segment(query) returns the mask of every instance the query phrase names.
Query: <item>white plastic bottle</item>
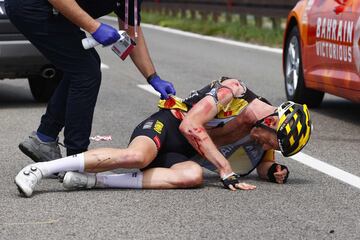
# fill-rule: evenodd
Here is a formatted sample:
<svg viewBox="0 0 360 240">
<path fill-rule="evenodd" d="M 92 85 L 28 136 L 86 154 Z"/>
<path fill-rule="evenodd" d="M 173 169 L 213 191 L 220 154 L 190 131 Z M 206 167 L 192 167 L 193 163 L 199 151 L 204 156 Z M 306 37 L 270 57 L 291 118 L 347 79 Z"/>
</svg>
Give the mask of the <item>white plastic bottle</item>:
<svg viewBox="0 0 360 240">
<path fill-rule="evenodd" d="M 98 46 L 96 45 L 100 45 L 100 43 L 95 40 L 92 36 L 89 36 L 89 37 L 82 39 L 82 44 L 84 48 L 84 49 L 88 49 Z M 125 32 L 126 33 L 125 31 L 119 30 L 118 32 L 120 36 L 120 39 L 117 41 L 120 41 L 124 39 L 125 38 L 123 33 Z"/>
</svg>

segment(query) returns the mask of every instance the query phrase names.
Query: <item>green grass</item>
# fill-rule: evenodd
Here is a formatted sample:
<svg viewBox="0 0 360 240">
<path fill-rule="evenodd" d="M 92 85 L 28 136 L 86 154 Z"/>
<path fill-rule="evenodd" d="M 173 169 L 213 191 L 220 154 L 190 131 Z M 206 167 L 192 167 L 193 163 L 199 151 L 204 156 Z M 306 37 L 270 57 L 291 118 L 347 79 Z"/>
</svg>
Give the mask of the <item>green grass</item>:
<svg viewBox="0 0 360 240">
<path fill-rule="evenodd" d="M 220 17 L 220 21 L 216 22 L 210 19 L 211 18 L 204 20 L 199 17 L 192 19 L 188 17 L 170 16 L 161 14 L 142 12 L 142 22 L 167 27 L 188 31 L 205 35 L 221 37 L 236 40 L 274 47 L 281 47 L 283 39 L 283 29 L 260 28 L 256 27 L 252 20 L 248 20 L 248 24 L 241 24 L 239 18 L 234 17 L 231 22 L 226 22 L 224 17 Z"/>
</svg>

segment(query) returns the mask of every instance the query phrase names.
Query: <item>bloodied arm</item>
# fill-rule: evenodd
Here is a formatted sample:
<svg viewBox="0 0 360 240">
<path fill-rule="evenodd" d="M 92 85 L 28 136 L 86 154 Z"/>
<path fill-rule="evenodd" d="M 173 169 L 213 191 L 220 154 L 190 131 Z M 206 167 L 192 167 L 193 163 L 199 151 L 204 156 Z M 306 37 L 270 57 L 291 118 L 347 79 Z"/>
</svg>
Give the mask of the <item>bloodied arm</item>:
<svg viewBox="0 0 360 240">
<path fill-rule="evenodd" d="M 207 96 L 200 100 L 188 113 L 184 118 L 180 126 L 180 130 L 194 148 L 204 157 L 215 165 L 219 172 L 220 176 L 225 176 L 231 173 L 232 171 L 230 164 L 220 152 L 207 132 L 204 127 L 206 123 L 214 118 L 218 112 L 218 106 L 220 105 L 225 106 L 231 102 L 234 96 L 238 96 L 242 93 L 243 89 L 237 80 L 227 80 L 222 83 L 222 85 L 227 87 L 220 87 L 217 91 L 217 103 L 213 96 Z"/>
<path fill-rule="evenodd" d="M 258 120 L 264 117 L 264 112 L 272 111 L 273 107 L 270 105 L 258 99 L 254 99 L 242 112 L 233 119 L 225 124 L 223 127 L 216 128 L 208 130 L 209 134 L 214 141 L 217 146 L 222 146 L 233 143 L 239 140 L 248 135 L 250 131 L 256 122 Z"/>
<path fill-rule="evenodd" d="M 217 146 L 222 146 L 233 143 L 242 138 L 246 136 L 250 131 L 254 123 L 254 119 L 256 119 L 253 114 L 253 112 L 249 109 L 251 108 L 247 108 L 242 112 L 235 118 L 228 122 L 222 127 L 207 130 L 209 134 L 214 141 Z"/>
</svg>

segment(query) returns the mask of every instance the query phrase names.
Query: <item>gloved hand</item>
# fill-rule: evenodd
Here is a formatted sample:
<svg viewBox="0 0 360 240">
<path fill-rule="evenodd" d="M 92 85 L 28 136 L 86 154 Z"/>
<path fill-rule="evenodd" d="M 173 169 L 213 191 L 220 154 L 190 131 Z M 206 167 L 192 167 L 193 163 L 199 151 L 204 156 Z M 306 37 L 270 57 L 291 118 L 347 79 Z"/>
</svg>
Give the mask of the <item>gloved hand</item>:
<svg viewBox="0 0 360 240">
<path fill-rule="evenodd" d="M 289 171 L 287 167 L 284 165 L 279 164 L 274 162 L 268 170 L 267 176 L 268 176 L 270 182 L 272 182 L 281 184 L 286 183 L 289 175 Z"/>
<path fill-rule="evenodd" d="M 113 43 L 114 43 L 121 38 L 117 30 L 111 26 L 103 23 L 101 23 L 101 24 L 94 33 L 91 34 L 96 41 L 100 43 L 104 46 L 107 46 Z"/>
<path fill-rule="evenodd" d="M 162 80 L 156 73 L 147 78 L 148 83 L 157 91 L 161 94 L 161 99 L 168 99 L 169 95 L 168 97 L 169 94 L 174 95 L 176 95 L 176 92 L 174 88 L 172 83 L 164 80 Z"/>
<path fill-rule="evenodd" d="M 234 191 L 237 189 L 246 190 L 252 190 L 256 189 L 256 186 L 250 184 L 244 183 L 239 183 L 240 177 L 238 174 L 232 172 L 232 173 L 226 176 L 222 177 L 221 182 L 223 183 L 224 187 Z"/>
<path fill-rule="evenodd" d="M 239 181 L 240 176 L 239 175 L 235 173 L 233 173 L 229 174 L 229 175 L 222 178 L 221 181 L 223 183 L 224 187 L 229 189 L 234 188 L 235 188 L 236 184 L 237 184 L 241 183 Z"/>
</svg>

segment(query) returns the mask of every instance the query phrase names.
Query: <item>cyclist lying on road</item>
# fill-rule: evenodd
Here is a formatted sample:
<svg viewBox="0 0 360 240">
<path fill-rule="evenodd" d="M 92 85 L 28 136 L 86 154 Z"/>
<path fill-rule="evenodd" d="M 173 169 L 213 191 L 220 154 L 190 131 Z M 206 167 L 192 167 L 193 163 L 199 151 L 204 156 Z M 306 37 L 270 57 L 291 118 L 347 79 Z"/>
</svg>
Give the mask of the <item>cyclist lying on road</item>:
<svg viewBox="0 0 360 240">
<path fill-rule="evenodd" d="M 160 100 L 159 104 L 160 110 L 146 119 L 135 128 L 128 147 L 124 149 L 108 148 L 93 149 L 86 152 L 52 161 L 31 164 L 22 169 L 15 178 L 15 182 L 21 192 L 27 197 L 31 196 L 36 185 L 41 179 L 63 171 L 67 172 L 63 180 L 64 187 L 68 189 L 95 188 L 147 188 L 158 189 L 181 188 L 191 188 L 200 186 L 203 181 L 203 172 L 201 166 L 217 171 L 225 187 L 234 190 L 238 189 L 247 190 L 256 189 L 254 185 L 240 183 L 240 175 L 246 175 L 256 168 L 259 176 L 272 182 L 285 183 L 289 174 L 287 167 L 276 163 L 274 157 L 274 150 L 280 150 L 286 158 L 300 151 L 308 142 L 311 132 L 311 125 L 310 116 L 306 105 L 302 105 L 291 102 L 285 102 L 278 107 L 272 106 L 264 99 L 256 95 L 246 87 L 242 81 L 223 77 L 220 81 L 214 81 L 205 87 L 192 93 L 189 97 L 183 100 L 174 96 L 166 100 Z M 87 174 L 104 172 L 120 168 L 137 168 L 142 171 L 122 174 L 109 173 L 95 174 Z"/>
</svg>

